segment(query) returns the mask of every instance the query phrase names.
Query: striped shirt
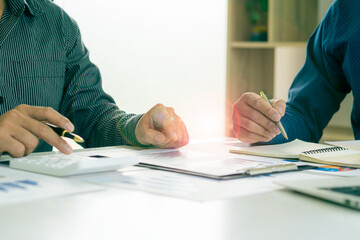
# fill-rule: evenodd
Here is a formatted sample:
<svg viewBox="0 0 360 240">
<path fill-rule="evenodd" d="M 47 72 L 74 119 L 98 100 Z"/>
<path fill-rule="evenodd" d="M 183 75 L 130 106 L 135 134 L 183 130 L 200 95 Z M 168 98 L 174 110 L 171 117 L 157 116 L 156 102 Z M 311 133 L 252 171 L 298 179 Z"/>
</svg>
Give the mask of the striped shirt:
<svg viewBox="0 0 360 240">
<path fill-rule="evenodd" d="M 46 0 L 7 0 L 7 4 L 0 22 L 0 111 L 1 115 L 21 104 L 52 107 L 73 122 L 75 126 L 75 132 L 85 139 L 84 147 L 96 147 L 128 144 L 142 146 L 136 139 L 134 132 L 137 123 L 142 115 L 128 114 L 118 108 L 112 98 L 103 91 L 99 70 L 89 59 L 89 53 L 82 41 L 78 25 L 62 9 L 50 1 Z M 49 151 L 53 148 L 41 140 L 35 151 Z"/>
</svg>

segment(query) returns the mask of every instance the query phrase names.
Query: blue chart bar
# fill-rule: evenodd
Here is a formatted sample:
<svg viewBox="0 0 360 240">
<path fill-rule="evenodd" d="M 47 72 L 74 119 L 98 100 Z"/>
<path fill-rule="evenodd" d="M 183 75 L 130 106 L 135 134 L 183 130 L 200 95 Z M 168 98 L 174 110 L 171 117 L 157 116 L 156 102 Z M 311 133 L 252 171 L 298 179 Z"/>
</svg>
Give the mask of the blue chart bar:
<svg viewBox="0 0 360 240">
<path fill-rule="evenodd" d="M 11 188 L 20 189 L 26 189 L 26 187 L 20 186 L 22 185 L 15 183 L 17 182 L 7 182 L 0 184 L 4 187 L 10 188 L 11 190 Z"/>
<path fill-rule="evenodd" d="M 16 182 L 21 183 L 34 186 L 38 186 L 38 183 L 36 181 L 28 180 L 21 180 Z"/>
<path fill-rule="evenodd" d="M 26 180 L 20 180 L 12 182 L 0 182 L 0 192 L 8 192 L 12 190 L 18 189 L 19 190 L 26 190 L 31 186 L 39 186 L 38 183 L 38 182 L 30 180 L 24 179 Z"/>
</svg>

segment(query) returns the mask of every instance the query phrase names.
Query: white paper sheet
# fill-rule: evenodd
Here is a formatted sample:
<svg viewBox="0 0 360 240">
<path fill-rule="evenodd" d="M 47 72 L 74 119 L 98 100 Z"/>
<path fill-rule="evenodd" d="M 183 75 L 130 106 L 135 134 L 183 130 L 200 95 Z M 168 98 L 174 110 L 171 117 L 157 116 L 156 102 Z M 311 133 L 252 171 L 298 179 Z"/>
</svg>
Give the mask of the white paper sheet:
<svg viewBox="0 0 360 240">
<path fill-rule="evenodd" d="M 62 178 L 58 178 L 27 172 L 11 169 L 5 166 L 0 166 L 0 205 L 4 205 L 36 200 L 47 198 L 63 196 L 104 189 L 104 187 L 94 185 Z"/>
<path fill-rule="evenodd" d="M 300 179 L 329 178 L 329 176 L 324 174 L 314 174 L 307 171 L 299 172 L 293 172 L 246 178 L 229 180 L 216 180 L 183 174 L 137 167 L 133 167 L 116 172 L 112 172 L 71 177 L 74 179 L 97 184 L 119 188 L 124 188 L 164 195 L 189 199 L 200 201 L 205 201 L 255 194 L 275 190 L 281 188 L 271 182 L 275 179 Z M 284 160 L 276 158 L 270 158 L 255 156 L 232 154 L 228 152 L 229 148 L 239 144 L 236 142 L 221 142 L 205 142 L 193 143 L 183 148 L 175 150 L 169 150 L 155 149 L 140 151 L 140 155 L 148 157 L 153 157 L 161 161 L 169 161 L 175 164 L 191 165 L 194 164 L 205 165 L 209 159 L 207 157 L 215 161 L 214 156 L 220 156 L 220 163 L 214 163 L 215 165 L 222 164 L 221 159 L 241 158 L 250 161 L 262 162 L 272 164 L 279 164 L 284 163 Z M 199 158 L 198 163 L 188 163 L 188 158 Z M 304 164 L 303 162 L 291 161 L 297 164 Z M 232 162 L 228 165 L 233 166 Z M 315 171 L 318 173 L 322 171 Z"/>
<path fill-rule="evenodd" d="M 179 169 L 179 170 L 193 172 L 215 176 L 224 176 L 243 173 L 248 169 L 268 167 L 274 165 L 278 165 L 291 164 L 282 159 L 233 154 L 228 152 L 229 145 L 221 143 L 213 144 L 202 144 L 192 145 L 186 148 L 175 150 L 147 150 L 139 152 L 138 159 L 140 163 L 168 168 Z"/>
<path fill-rule="evenodd" d="M 174 197 L 189 199 L 199 201 L 207 201 L 256 194 L 283 188 L 271 182 L 275 179 L 311 179 L 326 178 L 329 176 L 297 172 L 295 173 L 286 173 L 238 179 L 230 180 L 217 180 L 165 171 L 144 169 L 136 171 L 100 174 L 96 174 L 84 176 L 74 176 L 75 179 L 102 185 L 119 188 L 125 188 Z"/>
</svg>

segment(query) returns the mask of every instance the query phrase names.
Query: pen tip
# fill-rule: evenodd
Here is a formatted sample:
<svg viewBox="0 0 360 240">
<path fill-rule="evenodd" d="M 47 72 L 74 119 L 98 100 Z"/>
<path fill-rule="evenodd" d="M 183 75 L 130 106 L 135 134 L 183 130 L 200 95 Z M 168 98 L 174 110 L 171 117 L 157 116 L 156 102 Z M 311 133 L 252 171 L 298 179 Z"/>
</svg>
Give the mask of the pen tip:
<svg viewBox="0 0 360 240">
<path fill-rule="evenodd" d="M 83 143 L 84 141 L 84 139 L 78 136 L 74 136 L 74 141 L 78 143 Z"/>
</svg>

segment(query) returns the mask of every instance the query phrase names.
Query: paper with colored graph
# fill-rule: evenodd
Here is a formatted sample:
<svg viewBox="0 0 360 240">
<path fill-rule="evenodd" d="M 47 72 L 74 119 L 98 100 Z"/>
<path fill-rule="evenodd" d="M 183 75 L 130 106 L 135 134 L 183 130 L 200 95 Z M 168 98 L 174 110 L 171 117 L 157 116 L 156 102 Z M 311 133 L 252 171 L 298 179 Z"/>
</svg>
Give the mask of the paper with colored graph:
<svg viewBox="0 0 360 240">
<path fill-rule="evenodd" d="M 16 203 L 36 200 L 48 198 L 75 194 L 103 189 L 104 188 L 94 185 L 80 182 L 72 180 L 47 176 L 11 169 L 5 166 L 0 166 L 0 205 L 14 204 Z"/>
</svg>

